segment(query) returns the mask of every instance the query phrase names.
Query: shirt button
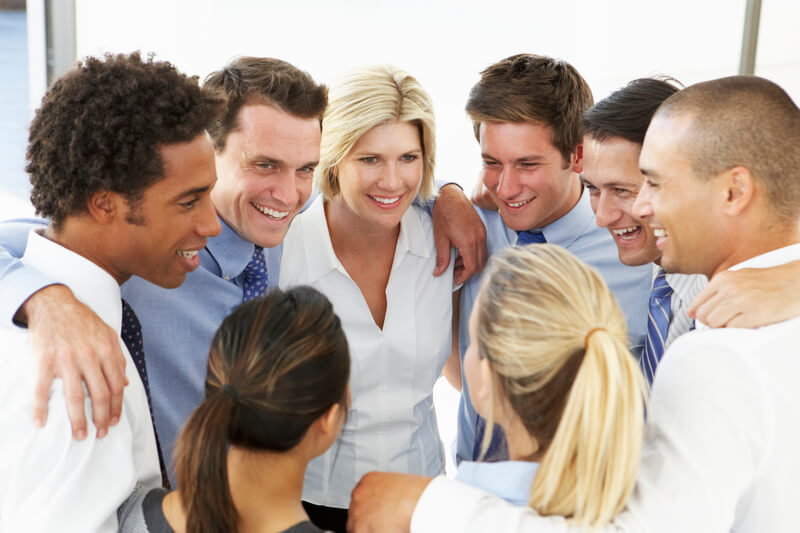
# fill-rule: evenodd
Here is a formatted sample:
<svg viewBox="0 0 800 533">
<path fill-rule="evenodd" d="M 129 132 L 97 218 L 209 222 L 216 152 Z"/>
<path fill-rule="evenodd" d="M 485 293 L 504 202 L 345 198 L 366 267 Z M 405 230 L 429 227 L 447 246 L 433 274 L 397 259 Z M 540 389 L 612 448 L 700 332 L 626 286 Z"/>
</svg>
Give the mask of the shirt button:
<svg viewBox="0 0 800 533">
<path fill-rule="evenodd" d="M 230 281 L 230 276 L 226 276 L 228 275 L 224 276 L 224 280 L 228 281 L 229 279 Z"/>
</svg>

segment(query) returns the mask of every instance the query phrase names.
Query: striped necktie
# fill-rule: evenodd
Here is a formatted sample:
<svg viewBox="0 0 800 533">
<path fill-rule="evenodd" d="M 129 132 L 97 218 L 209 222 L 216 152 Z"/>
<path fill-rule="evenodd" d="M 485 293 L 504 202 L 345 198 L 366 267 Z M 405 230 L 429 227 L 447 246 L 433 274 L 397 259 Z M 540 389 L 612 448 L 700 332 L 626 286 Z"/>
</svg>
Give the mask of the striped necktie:
<svg viewBox="0 0 800 533">
<path fill-rule="evenodd" d="M 647 331 L 647 336 L 641 361 L 642 368 L 648 383 L 652 383 L 657 366 L 663 355 L 667 338 L 671 315 L 670 304 L 673 291 L 667 282 L 664 270 L 660 268 L 651 288 L 649 303 L 649 311 Z"/>
<path fill-rule="evenodd" d="M 244 302 L 264 295 L 268 286 L 268 276 L 265 259 L 262 247 L 256 245 L 252 258 L 242 273 L 243 301 Z"/>
<path fill-rule="evenodd" d="M 532 243 L 545 243 L 547 242 L 542 232 L 540 231 L 534 231 L 527 230 L 518 232 L 518 236 L 516 244 L 520 246 Z"/>
</svg>

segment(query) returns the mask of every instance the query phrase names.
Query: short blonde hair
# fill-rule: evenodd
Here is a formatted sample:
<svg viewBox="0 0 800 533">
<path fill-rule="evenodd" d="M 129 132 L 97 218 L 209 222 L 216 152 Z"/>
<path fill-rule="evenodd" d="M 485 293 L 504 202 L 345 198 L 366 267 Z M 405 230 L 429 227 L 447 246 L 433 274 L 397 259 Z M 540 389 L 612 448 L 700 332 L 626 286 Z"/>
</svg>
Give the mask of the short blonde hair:
<svg viewBox="0 0 800 533">
<path fill-rule="evenodd" d="M 493 258 L 480 294 L 477 331 L 478 357 L 488 359 L 494 378 L 490 386 L 499 388 L 541 450 L 540 464 L 531 489 L 530 506 L 543 515 L 560 515 L 575 523 L 596 526 L 608 523 L 623 507 L 634 485 L 640 459 L 647 397 L 647 385 L 637 362 L 628 350 L 625 318 L 613 296 L 598 273 L 560 247 L 547 244 L 507 248 Z M 489 402 L 488 415 L 490 428 L 493 420 L 493 402 Z M 492 431 L 486 431 L 483 446 L 485 452 Z"/>
<path fill-rule="evenodd" d="M 423 156 L 423 175 L 419 193 L 421 199 L 425 200 L 434 197 L 435 125 L 432 100 L 416 79 L 407 73 L 392 66 L 383 65 L 358 68 L 348 73 L 331 86 L 329 92 L 329 103 L 323 118 L 320 161 L 315 172 L 315 184 L 325 199 L 330 200 L 340 192 L 337 167 L 362 136 L 375 126 L 394 121 L 408 121 L 418 125 Z"/>
</svg>

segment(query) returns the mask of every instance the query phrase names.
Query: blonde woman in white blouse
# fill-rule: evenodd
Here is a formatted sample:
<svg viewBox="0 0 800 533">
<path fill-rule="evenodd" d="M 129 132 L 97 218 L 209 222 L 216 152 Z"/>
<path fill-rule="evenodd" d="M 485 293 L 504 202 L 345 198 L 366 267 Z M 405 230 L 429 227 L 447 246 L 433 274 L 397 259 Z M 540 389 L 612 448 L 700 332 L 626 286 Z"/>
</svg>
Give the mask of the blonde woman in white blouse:
<svg viewBox="0 0 800 533">
<path fill-rule="evenodd" d="M 452 264 L 443 276 L 433 277 L 436 255 L 430 215 L 411 203 L 417 195 L 424 201 L 434 196 L 433 174 L 435 153 L 434 122 L 431 99 L 415 78 L 389 65 L 354 70 L 330 88 L 329 105 L 323 120 L 320 162 L 315 173 L 315 184 L 322 193 L 310 207 L 293 222 L 284 243 L 280 285 L 309 284 L 329 297 L 343 324 L 352 353 L 352 405 L 338 444 L 310 464 L 306 472 L 303 498 L 312 521 L 324 529 L 344 531 L 351 491 L 364 473 L 376 470 L 435 475 L 443 472 L 445 462 L 432 401 L 432 388 L 448 362 L 448 374 L 460 382 L 460 360 L 452 348 Z"/>
</svg>

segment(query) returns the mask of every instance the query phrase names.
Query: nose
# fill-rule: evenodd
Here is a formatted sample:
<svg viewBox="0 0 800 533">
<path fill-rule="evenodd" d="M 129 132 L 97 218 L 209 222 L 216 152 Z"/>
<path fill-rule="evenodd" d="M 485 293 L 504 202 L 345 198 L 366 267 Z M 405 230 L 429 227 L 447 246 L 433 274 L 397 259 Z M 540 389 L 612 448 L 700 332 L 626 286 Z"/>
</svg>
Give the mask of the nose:
<svg viewBox="0 0 800 533">
<path fill-rule="evenodd" d="M 645 182 L 639 192 L 632 208 L 633 214 L 636 218 L 645 219 L 654 215 L 652 207 L 652 190 L 645 180 Z"/>
<path fill-rule="evenodd" d="M 197 226 L 196 230 L 199 236 L 212 237 L 219 235 L 221 231 L 221 226 L 216 212 L 211 202 L 209 196 L 209 201 L 202 202 L 202 206 L 197 218 Z"/>
<path fill-rule="evenodd" d="M 277 175 L 272 185 L 271 191 L 271 195 L 273 199 L 279 202 L 289 209 L 294 209 L 298 204 L 300 196 L 298 192 L 298 178 L 293 170 L 287 170 Z"/>
<path fill-rule="evenodd" d="M 595 211 L 596 217 L 596 224 L 600 227 L 607 227 L 617 221 L 621 216 L 621 212 L 614 204 L 612 199 L 602 192 L 600 192 L 596 202 L 596 207 Z"/>
<path fill-rule="evenodd" d="M 384 171 L 381 175 L 380 184 L 386 191 L 394 191 L 398 190 L 400 183 L 400 170 L 397 162 L 389 162 L 385 167 Z"/>
<path fill-rule="evenodd" d="M 504 166 L 498 177 L 496 188 L 496 193 L 498 197 L 505 200 L 512 199 L 520 192 L 519 181 L 513 169 L 506 166 Z"/>
</svg>

